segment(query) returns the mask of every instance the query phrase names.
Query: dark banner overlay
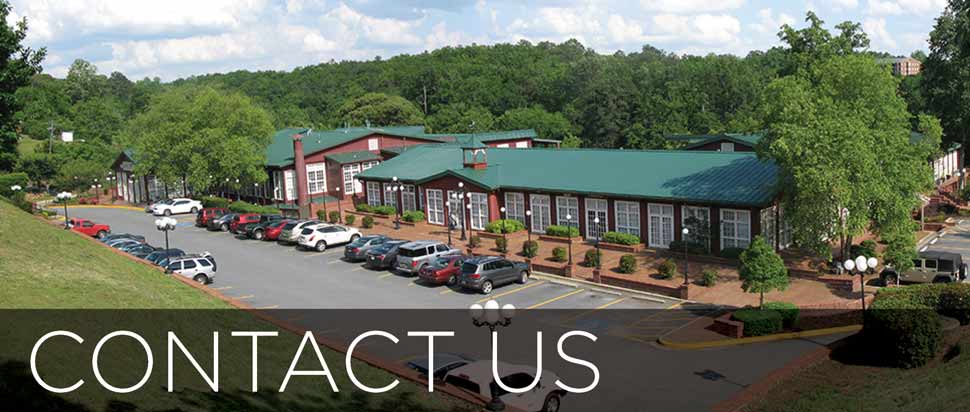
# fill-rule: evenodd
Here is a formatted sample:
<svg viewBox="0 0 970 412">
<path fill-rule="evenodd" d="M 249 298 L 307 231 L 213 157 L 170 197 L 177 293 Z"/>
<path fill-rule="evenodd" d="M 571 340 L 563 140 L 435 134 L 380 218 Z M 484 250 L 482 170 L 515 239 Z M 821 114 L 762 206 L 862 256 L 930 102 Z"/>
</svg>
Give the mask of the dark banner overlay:
<svg viewBox="0 0 970 412">
<path fill-rule="evenodd" d="M 472 319 L 468 310 L 269 310 L 254 312 L 234 310 L 136 310 L 114 311 L 0 310 L 0 411 L 244 410 L 248 411 L 305 410 L 387 411 L 499 409 L 581 411 L 706 411 L 792 361 L 822 346 L 822 340 L 801 339 L 699 350 L 673 350 L 657 344 L 657 338 L 699 319 L 691 310 L 520 310 L 507 322 L 504 317 Z M 354 360 L 349 362 L 346 353 L 352 346 Z"/>
</svg>

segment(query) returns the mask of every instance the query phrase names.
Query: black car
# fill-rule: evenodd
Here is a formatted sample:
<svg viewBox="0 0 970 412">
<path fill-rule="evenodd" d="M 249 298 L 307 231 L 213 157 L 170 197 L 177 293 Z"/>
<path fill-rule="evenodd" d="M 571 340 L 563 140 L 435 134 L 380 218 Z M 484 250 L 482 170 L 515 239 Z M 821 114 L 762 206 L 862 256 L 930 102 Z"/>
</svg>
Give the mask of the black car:
<svg viewBox="0 0 970 412">
<path fill-rule="evenodd" d="M 233 213 L 228 213 L 226 214 L 214 219 L 210 219 L 207 225 L 207 230 L 212 231 L 221 231 L 225 232 L 228 231 L 233 220 L 239 214 Z"/>
<path fill-rule="evenodd" d="M 165 260 L 170 257 L 178 257 L 186 254 L 181 249 L 171 248 L 166 250 L 162 249 L 158 249 L 147 255 L 145 259 L 154 264 L 158 265 L 161 261 Z"/>
<path fill-rule="evenodd" d="M 272 223 L 277 222 L 285 218 L 280 215 L 267 215 L 263 214 L 265 215 L 261 215 L 259 221 L 257 222 L 247 224 L 242 228 L 241 232 L 245 234 L 248 238 L 253 239 L 255 238 L 254 234 L 255 234 L 257 228 L 261 228 L 265 229 L 266 226 Z"/>
<path fill-rule="evenodd" d="M 119 234 L 112 234 L 99 239 L 102 243 L 108 243 L 115 240 L 126 239 L 131 239 L 140 242 L 144 243 L 145 241 L 144 236 L 125 233 Z"/>
<path fill-rule="evenodd" d="M 379 247 L 373 248 L 367 252 L 365 263 L 365 267 L 373 269 L 386 269 L 394 266 L 397 260 L 398 251 L 400 246 L 408 243 L 408 241 L 400 240 L 395 240 L 386 242 Z"/>
<path fill-rule="evenodd" d="M 135 257 L 144 258 L 156 250 L 158 249 L 148 244 L 143 244 L 130 248 L 124 251 Z"/>
</svg>

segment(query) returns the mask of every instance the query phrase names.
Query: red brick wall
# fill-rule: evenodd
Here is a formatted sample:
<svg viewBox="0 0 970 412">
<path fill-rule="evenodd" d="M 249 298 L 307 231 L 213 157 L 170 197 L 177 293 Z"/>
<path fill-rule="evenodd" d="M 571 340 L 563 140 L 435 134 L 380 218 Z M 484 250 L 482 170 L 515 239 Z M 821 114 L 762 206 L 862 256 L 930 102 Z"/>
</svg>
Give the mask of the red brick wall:
<svg viewBox="0 0 970 412">
<path fill-rule="evenodd" d="M 464 186 L 463 190 L 467 193 L 472 192 L 491 194 L 489 190 L 486 189 L 467 181 L 464 181 L 453 176 L 447 176 L 428 182 L 422 184 L 420 188 L 425 195 L 425 202 L 427 202 L 426 189 L 438 189 L 442 190 L 444 211 L 446 218 L 452 214 L 448 206 L 448 191 L 458 191 L 458 182 L 464 182 Z M 494 196 L 489 196 L 489 220 L 495 220 L 499 218 L 499 210 L 498 199 Z M 467 209 L 464 209 L 461 215 L 465 222 L 470 222 L 470 217 Z M 467 194 L 463 204 L 468 205 Z M 427 204 L 425 204 L 424 212 L 428 214 Z"/>
</svg>

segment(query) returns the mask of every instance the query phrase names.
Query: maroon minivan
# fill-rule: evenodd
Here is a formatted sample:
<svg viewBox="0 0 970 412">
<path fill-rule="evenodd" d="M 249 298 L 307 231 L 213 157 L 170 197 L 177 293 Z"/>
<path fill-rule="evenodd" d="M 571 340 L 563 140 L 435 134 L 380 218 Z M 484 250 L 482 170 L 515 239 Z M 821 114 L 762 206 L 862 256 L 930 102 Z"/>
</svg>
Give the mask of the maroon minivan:
<svg viewBox="0 0 970 412">
<path fill-rule="evenodd" d="M 210 220 L 215 219 L 224 215 L 229 211 L 224 208 L 204 208 L 198 212 L 195 224 L 199 227 L 206 227 Z"/>
</svg>

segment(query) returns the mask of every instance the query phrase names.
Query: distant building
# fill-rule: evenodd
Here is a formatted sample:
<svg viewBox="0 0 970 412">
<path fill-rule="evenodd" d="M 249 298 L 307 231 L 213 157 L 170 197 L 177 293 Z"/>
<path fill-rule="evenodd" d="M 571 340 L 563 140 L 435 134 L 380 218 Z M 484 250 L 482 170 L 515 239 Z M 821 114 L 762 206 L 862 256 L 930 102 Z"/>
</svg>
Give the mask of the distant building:
<svg viewBox="0 0 970 412">
<path fill-rule="evenodd" d="M 891 65 L 893 74 L 899 76 L 910 76 L 920 74 L 922 65 L 919 60 L 908 57 L 899 57 L 895 58 L 879 59 L 878 61 L 883 64 Z"/>
</svg>

